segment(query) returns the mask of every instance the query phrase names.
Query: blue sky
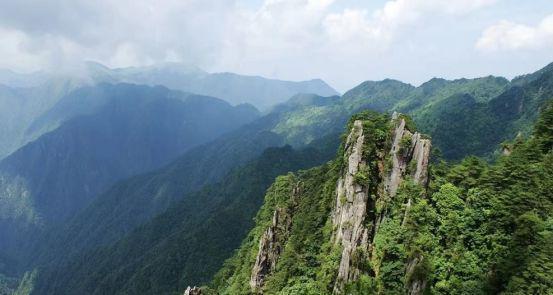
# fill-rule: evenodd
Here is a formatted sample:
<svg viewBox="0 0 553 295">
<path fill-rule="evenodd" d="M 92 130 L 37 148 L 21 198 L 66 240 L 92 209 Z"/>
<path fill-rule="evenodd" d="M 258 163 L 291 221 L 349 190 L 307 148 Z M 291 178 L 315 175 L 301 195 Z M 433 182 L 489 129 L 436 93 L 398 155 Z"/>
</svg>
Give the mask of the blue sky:
<svg viewBox="0 0 553 295">
<path fill-rule="evenodd" d="M 172 61 L 194 64 L 210 71 L 228 71 L 291 80 L 322 78 L 342 92 L 365 80 L 397 79 L 417 85 L 433 77 L 455 78 L 499 75 L 511 78 L 516 75 L 534 71 L 553 61 L 553 0 L 516 1 L 512 0 L 282 0 L 122 0 L 118 1 L 40 0 L 21 0 L 0 2 L 0 67 L 21 71 L 44 69 L 69 69 L 85 60 L 94 60 L 113 67 L 137 66 Z"/>
</svg>

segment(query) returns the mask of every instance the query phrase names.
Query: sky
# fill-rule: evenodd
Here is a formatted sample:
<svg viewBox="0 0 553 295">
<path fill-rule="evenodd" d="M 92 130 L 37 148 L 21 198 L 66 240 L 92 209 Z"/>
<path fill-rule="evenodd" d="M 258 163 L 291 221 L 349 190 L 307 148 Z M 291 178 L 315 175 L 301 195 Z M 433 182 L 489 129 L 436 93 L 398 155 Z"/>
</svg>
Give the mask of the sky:
<svg viewBox="0 0 553 295">
<path fill-rule="evenodd" d="M 15 1 L 0 1 L 0 67 L 22 72 L 69 69 L 84 61 L 96 61 L 111 67 L 144 66 L 165 62 L 181 62 L 194 65 L 211 72 L 231 72 L 289 80 L 304 80 L 320 78 L 342 92 L 366 80 L 396 79 L 416 85 L 435 77 L 450 79 L 494 75 L 510 78 L 537 70 L 553 61 L 553 0 L 251 0 L 95 0 L 19 0 Z"/>
</svg>

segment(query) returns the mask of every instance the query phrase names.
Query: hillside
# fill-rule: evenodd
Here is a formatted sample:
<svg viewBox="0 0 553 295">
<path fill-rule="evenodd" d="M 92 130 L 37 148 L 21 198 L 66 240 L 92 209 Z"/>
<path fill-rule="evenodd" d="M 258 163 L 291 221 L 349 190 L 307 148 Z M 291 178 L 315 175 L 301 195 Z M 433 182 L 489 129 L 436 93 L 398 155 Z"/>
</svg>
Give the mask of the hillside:
<svg viewBox="0 0 553 295">
<path fill-rule="evenodd" d="M 85 105 L 88 113 L 63 121 L 59 127 L 21 148 L 0 162 L 0 231 L 3 238 L 0 242 L 3 251 L 20 250 L 21 233 L 61 223 L 91 202 L 94 197 L 119 180 L 163 166 L 180 154 L 193 147 L 213 139 L 252 120 L 258 115 L 256 110 L 241 106 L 233 107 L 221 100 L 207 97 L 183 95 L 162 87 L 133 86 L 129 84 L 105 85 L 78 89 L 59 102 L 69 101 L 71 105 Z M 90 107 L 84 100 L 92 98 L 97 108 Z M 66 104 L 61 113 L 72 112 Z"/>
<path fill-rule="evenodd" d="M 70 72 L 38 72 L 22 74 L 0 69 L 0 149 L 0 160 L 29 142 L 58 127 L 60 122 L 50 120 L 55 112 L 60 113 L 58 102 L 76 89 L 106 83 L 114 84 L 121 83 L 155 86 L 161 85 L 172 89 L 200 95 L 220 98 L 234 105 L 247 104 L 253 105 L 260 109 L 265 110 L 299 93 L 312 93 L 324 96 L 338 95 L 338 93 L 323 81 L 318 79 L 298 82 L 271 79 L 255 76 L 248 76 L 231 73 L 208 73 L 197 68 L 175 63 L 162 64 L 154 66 L 110 69 L 100 64 L 89 62 Z M 83 110 L 90 104 L 95 104 L 94 100 L 90 100 L 77 107 Z M 68 118 L 73 116 L 72 110 L 64 110 L 63 115 Z"/>
<path fill-rule="evenodd" d="M 29 270 L 39 265 L 48 265 L 48 270 L 39 277 L 38 285 L 59 289 L 82 279 L 89 269 L 97 269 L 111 260 L 121 261 L 127 252 L 120 249 L 132 249 L 144 261 L 124 265 L 135 270 L 146 267 L 159 270 L 162 265 L 154 261 L 164 261 L 164 254 L 148 256 L 122 241 L 145 236 L 137 228 L 144 224 L 150 224 L 155 216 L 173 210 L 204 186 L 220 182 L 231 170 L 259 157 L 266 148 L 290 144 L 297 148 L 312 145 L 320 147 L 332 147 L 352 113 L 360 110 L 376 108 L 384 102 L 385 108 L 396 109 L 406 100 L 397 100 L 391 104 L 387 103 L 393 96 L 422 97 L 427 103 L 414 109 L 415 115 L 422 114 L 415 122 L 409 121 L 409 129 L 414 130 L 428 114 L 438 117 L 429 121 L 435 123 L 431 134 L 433 146 L 438 146 L 445 158 L 456 160 L 467 155 L 471 151 L 483 155 L 490 155 L 504 139 L 514 138 L 518 130 L 527 131 L 548 98 L 548 92 L 539 90 L 550 89 L 550 72 L 547 68 L 512 83 L 500 78 L 487 77 L 482 79 L 449 81 L 435 79 L 418 87 L 391 80 L 363 84 L 361 88 L 347 93 L 342 97 L 322 97 L 310 94 L 300 94 L 273 108 L 270 113 L 246 125 L 215 140 L 188 151 L 166 166 L 157 170 L 123 180 L 107 189 L 87 207 L 80 211 L 60 229 L 54 229 L 35 239 L 32 245 L 23 249 L 24 265 L 21 269 Z M 182 274 L 177 288 L 182 288 L 186 284 L 205 284 L 224 255 L 213 256 L 213 260 L 205 258 L 200 249 L 186 250 L 187 255 L 195 255 L 188 264 L 207 263 L 211 265 L 201 277 L 193 277 L 189 268 L 185 271 L 178 265 L 171 265 L 170 270 Z M 172 290 L 176 287 L 156 275 L 153 290 Z M 126 277 L 128 271 L 121 271 L 119 279 L 137 284 L 143 281 L 143 277 Z M 93 257 L 99 264 L 84 264 L 80 262 L 85 257 Z M 479 120 L 506 123 L 487 126 L 476 124 Z M 151 247 L 181 248 L 162 238 L 164 245 Z M 68 269 L 79 274 L 69 279 L 66 275 Z M 453 115 L 475 109 L 464 117 Z M 204 194 L 206 202 L 218 195 Z M 213 241 L 226 238 L 215 234 Z M 492 112 L 503 115 L 501 122 Z M 487 130 L 497 130 L 497 134 L 482 132 Z M 441 126 L 452 126 L 456 128 L 437 128 Z M 320 142 L 321 137 L 330 143 Z M 110 282 L 105 288 L 114 287 Z M 427 114 L 421 110 L 431 109 Z"/>
<path fill-rule="evenodd" d="M 308 136 L 313 133 L 313 129 L 339 131 L 339 126 L 343 126 L 350 116 L 365 109 L 390 113 L 397 111 L 410 115 L 419 129 L 432 137 L 435 147 L 439 149 L 444 157 L 449 160 L 459 160 L 468 155 L 484 156 L 490 159 L 496 156 L 500 142 L 513 139 L 518 132 L 528 135 L 543 104 L 553 97 L 553 67 L 548 66 L 538 71 L 510 82 L 504 78 L 492 77 L 453 80 L 433 79 L 417 87 L 394 80 L 367 81 L 347 92 L 339 99 L 327 103 L 306 105 L 288 113 L 284 119 L 272 130 L 277 133 L 286 135 L 288 142 L 299 145 L 314 139 Z"/>
<path fill-rule="evenodd" d="M 361 115 L 353 118 L 349 126 L 350 132 L 341 149 L 342 153 L 331 163 L 300 173 L 279 177 L 267 192 L 264 204 L 256 216 L 256 224 L 233 257 L 228 260 L 210 285 L 196 292 L 208 294 L 406 294 L 548 294 L 553 291 L 552 278 L 553 206 L 553 132 L 553 106 L 551 102 L 544 109 L 530 139 L 517 141 L 510 149 L 510 155 L 502 157 L 497 164 L 490 165 L 472 156 L 452 168 L 439 163 L 430 167 L 430 179 L 424 178 L 428 157 L 425 139 L 403 129 L 403 122 L 392 121 L 392 133 L 385 117 Z"/>
<path fill-rule="evenodd" d="M 288 146 L 281 148 L 266 149 L 260 157 L 241 167 L 234 169 L 218 183 L 209 185 L 198 192 L 188 194 L 168 210 L 130 233 L 123 239 L 109 247 L 101 248 L 78 255 L 69 263 L 50 271 L 46 271 L 35 287 L 36 293 L 63 293 L 65 289 L 83 294 L 87 293 L 106 294 L 126 294 L 130 293 L 151 294 L 169 293 L 185 288 L 188 280 L 208 281 L 222 263 L 240 243 L 241 238 L 252 225 L 252 218 L 262 202 L 261 196 L 277 175 L 317 165 L 332 156 L 313 148 L 297 151 Z M 90 261 L 84 267 L 77 261 Z M 210 259 L 203 259 L 203 255 L 208 255 Z M 96 276 L 88 276 L 92 272 Z"/>
</svg>

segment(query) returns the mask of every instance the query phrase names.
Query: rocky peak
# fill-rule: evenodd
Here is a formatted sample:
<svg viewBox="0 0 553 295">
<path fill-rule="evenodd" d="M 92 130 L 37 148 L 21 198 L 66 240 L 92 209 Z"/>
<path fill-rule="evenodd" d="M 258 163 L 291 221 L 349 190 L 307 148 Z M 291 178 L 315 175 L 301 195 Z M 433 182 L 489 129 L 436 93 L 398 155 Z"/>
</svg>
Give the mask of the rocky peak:
<svg viewBox="0 0 553 295">
<path fill-rule="evenodd" d="M 335 243 L 340 244 L 342 248 L 341 258 L 334 292 L 339 293 L 342 289 L 343 283 L 357 279 L 359 272 L 357 268 L 351 266 L 351 261 L 354 252 L 359 248 L 367 248 L 369 230 L 363 225 L 368 207 L 368 188 L 356 182 L 355 178 L 357 174 L 366 167 L 367 163 L 363 157 L 364 135 L 363 124 L 361 120 L 354 121 L 354 123 L 351 131 L 347 138 L 345 145 L 345 156 L 347 156 L 347 167 L 338 181 L 336 191 L 336 201 L 335 208 L 332 219 L 336 228 L 336 232 L 334 238 Z"/>
<path fill-rule="evenodd" d="M 259 250 L 252 270 L 249 284 L 253 293 L 260 293 L 266 278 L 276 266 L 279 257 L 287 240 L 292 223 L 293 208 L 276 208 L 273 214 L 272 222 L 262 235 L 259 242 Z M 293 189 L 291 198 L 296 198 L 301 192 L 301 187 L 298 185 Z"/>
<path fill-rule="evenodd" d="M 393 140 L 391 148 L 389 152 L 392 162 L 392 168 L 390 174 L 385 180 L 385 186 L 390 197 L 394 197 L 401 182 L 407 174 L 411 176 L 414 182 L 426 187 L 428 180 L 428 166 L 431 147 L 431 141 L 428 139 L 424 139 L 420 133 L 416 132 L 413 134 L 410 130 L 406 128 L 406 120 L 396 113 L 392 117 L 392 121 L 396 126 L 393 132 Z"/>
<path fill-rule="evenodd" d="M 431 144 L 430 140 L 425 138 L 417 132 L 413 133 L 406 126 L 406 119 L 394 112 L 392 118 L 392 140 L 390 149 L 377 152 L 377 159 L 365 159 L 363 152 L 365 143 L 366 133 L 372 130 L 363 130 L 363 121 L 359 120 L 354 121 L 352 128 L 346 140 L 344 151 L 345 153 L 346 165 L 337 183 L 335 208 L 332 214 L 332 220 L 335 228 L 334 243 L 341 246 L 342 252 L 334 289 L 334 293 L 342 293 L 346 283 L 357 280 L 361 271 L 357 265 L 359 260 L 370 258 L 373 241 L 379 224 L 386 215 L 386 210 L 376 211 L 376 202 L 384 203 L 394 197 L 402 181 L 408 176 L 416 183 L 426 187 L 428 180 L 428 167 Z M 364 171 L 372 171 L 368 165 L 377 162 L 379 174 L 377 182 L 358 183 L 358 175 Z M 418 289 L 424 289 L 424 282 L 416 282 Z M 391 163 L 386 165 L 387 160 Z M 410 199 L 407 205 L 409 207 Z"/>
</svg>

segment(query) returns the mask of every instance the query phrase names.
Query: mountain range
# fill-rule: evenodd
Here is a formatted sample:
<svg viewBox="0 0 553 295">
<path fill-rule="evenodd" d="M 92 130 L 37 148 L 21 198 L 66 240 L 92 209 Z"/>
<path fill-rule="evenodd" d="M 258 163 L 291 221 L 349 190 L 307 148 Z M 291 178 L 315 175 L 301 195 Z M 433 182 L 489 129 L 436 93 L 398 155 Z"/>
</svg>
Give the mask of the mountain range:
<svg viewBox="0 0 553 295">
<path fill-rule="evenodd" d="M 386 218 L 407 223 L 406 213 L 397 208 L 435 198 L 447 181 L 463 192 L 456 195 L 465 201 L 467 188 L 490 188 L 501 177 L 496 175 L 457 179 L 456 173 L 474 168 L 465 162 L 449 167 L 442 160 L 456 163 L 471 154 L 502 163 L 489 166 L 482 160 L 477 168 L 502 172 L 509 163 L 500 153 L 520 153 L 517 145 L 544 145 L 548 133 L 534 126 L 553 95 L 553 66 L 510 80 L 498 77 L 453 80 L 433 79 L 417 87 L 396 80 L 367 81 L 338 97 L 335 91 L 313 94 L 309 85 L 278 90 L 281 84 L 259 78 L 222 75 L 224 82 L 198 69 L 174 65 L 160 67 L 113 69 L 89 63 L 95 85 L 63 84 L 48 103 L 32 112 L 13 137 L 22 138 L 17 149 L 0 162 L 0 234 L 4 237 L 0 253 L 0 273 L 22 277 L 19 290 L 37 294 L 180 294 L 188 285 L 210 284 L 202 290 L 233 294 L 263 291 L 273 293 L 312 289 L 321 292 L 356 292 L 396 290 L 385 284 L 395 276 L 378 277 L 374 273 L 390 267 L 382 256 L 361 256 L 370 267 L 357 265 L 356 275 L 336 281 L 336 266 L 338 250 L 329 245 L 332 210 L 349 210 L 336 195 L 337 180 L 364 181 L 361 187 L 374 189 L 395 183 L 403 197 L 393 204 L 388 198 L 397 192 L 367 191 L 367 196 L 379 196 L 379 205 L 387 208 L 358 229 L 375 228 Z M 344 158 L 351 158 L 350 132 L 358 120 L 362 126 L 367 152 L 360 156 L 370 169 L 352 178 L 344 174 Z M 409 239 L 389 244 L 403 249 L 400 258 L 390 258 L 390 265 L 399 265 L 397 261 L 418 261 L 413 267 L 421 260 Z M 432 179 L 420 181 L 406 192 L 398 185 L 416 176 L 421 160 Z M 441 279 L 427 277 L 402 282 L 401 288 L 412 290 L 438 283 Z M 231 102 L 190 92 L 193 85 L 200 94 L 203 84 Z M 6 98 L 16 101 L 28 88 L 5 87 Z M 259 94 L 258 105 L 266 110 L 262 115 L 249 104 L 237 104 L 241 95 L 251 101 Z M 375 232 L 362 246 L 369 249 L 388 236 L 381 229 L 382 236 Z M 400 121 L 411 138 L 393 140 Z M 547 167 L 547 149 L 529 163 Z M 271 227 L 278 239 L 272 244 L 263 241 L 264 231 Z M 246 90 L 232 99 L 222 95 L 234 93 L 227 82 Z M 547 170 L 541 168 L 537 185 L 546 188 Z M 261 253 L 256 246 L 264 244 L 284 251 Z M 416 142 L 425 146 L 423 158 L 414 158 Z M 506 289 L 510 281 L 487 284 L 485 288 Z M 280 93 L 278 99 L 266 101 L 264 86 L 273 89 L 265 93 Z M 512 237 L 508 220 L 501 224 L 505 237 Z M 541 220 L 547 222 L 547 206 L 538 208 Z M 134 85 L 126 82 L 152 85 L 161 84 L 183 90 L 171 90 L 163 86 Z M 437 235 L 441 225 L 432 224 L 431 235 Z M 531 191 L 533 199 L 550 191 Z M 273 260 L 268 264 L 256 262 L 266 256 Z M 497 263 L 477 253 L 484 263 Z M 391 120 L 392 112 L 407 114 Z M 400 158 L 392 147 L 408 154 Z M 540 139 L 519 143 L 532 135 Z M 463 180 L 479 182 L 469 187 Z M 432 258 L 447 259 L 432 252 Z M 414 224 L 411 233 L 423 225 Z M 443 250 L 455 250 L 448 243 Z M 292 223 L 273 222 L 274 218 Z M 399 230 L 389 223 L 390 231 Z M 346 220 L 337 224 L 345 228 Z"/>
<path fill-rule="evenodd" d="M 90 203 L 96 195 L 122 179 L 163 166 L 188 149 L 211 140 L 256 118 L 259 114 L 254 107 L 243 105 L 234 107 L 223 101 L 215 98 L 185 94 L 162 87 L 137 86 L 129 84 L 103 85 L 81 88 L 62 98 L 45 116 L 49 122 L 58 121 L 62 122 L 58 128 L 41 136 L 0 161 L 0 232 L 5 239 L 0 242 L 2 250 L 16 249 L 20 234 L 27 231 L 31 236 L 34 229 L 46 227 L 63 222 L 77 211 Z M 63 117 L 72 117 L 65 121 Z"/>
</svg>

